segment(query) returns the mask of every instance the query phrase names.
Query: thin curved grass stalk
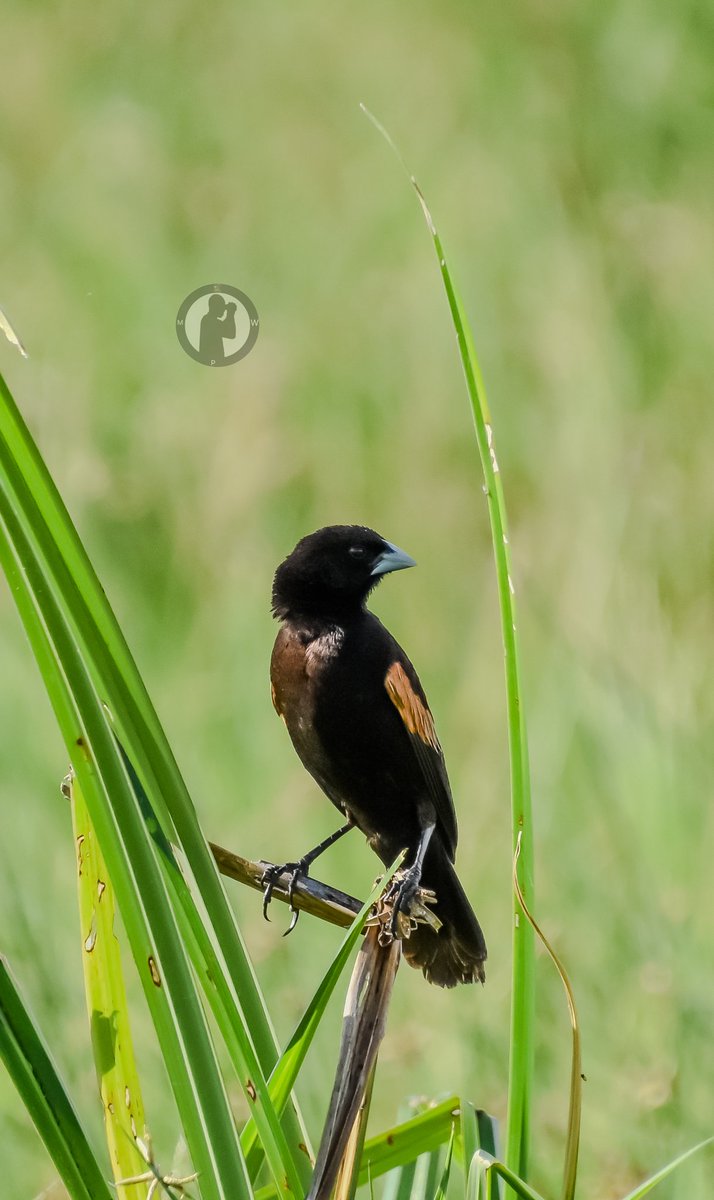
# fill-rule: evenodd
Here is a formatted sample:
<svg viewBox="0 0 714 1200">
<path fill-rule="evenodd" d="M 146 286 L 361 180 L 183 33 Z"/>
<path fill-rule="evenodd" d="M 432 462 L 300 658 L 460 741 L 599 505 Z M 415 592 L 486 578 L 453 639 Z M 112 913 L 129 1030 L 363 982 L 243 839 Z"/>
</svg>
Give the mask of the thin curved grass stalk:
<svg viewBox="0 0 714 1200">
<path fill-rule="evenodd" d="M 387 131 L 364 105 L 360 107 L 389 144 L 405 170 L 418 199 L 431 236 L 447 298 L 466 381 L 485 484 L 491 528 L 504 654 L 511 785 L 512 841 L 514 854 L 518 837 L 523 837 L 518 867 L 519 890 L 529 903 L 533 903 L 534 867 L 529 763 L 524 705 L 522 701 L 521 674 L 513 581 L 505 503 L 489 405 L 469 323 L 451 275 L 439 234 L 419 186 Z M 534 1013 L 535 1009 L 534 938 L 529 924 L 521 920 L 522 906 L 514 890 L 510 1057 L 505 1160 L 514 1173 L 524 1178 L 527 1174 L 534 1063 Z"/>
<path fill-rule="evenodd" d="M 580 1032 L 574 993 L 566 970 L 543 931 L 527 906 L 518 881 L 517 866 L 521 844 L 519 834 L 513 865 L 513 877 L 514 887 L 526 917 L 552 960 L 564 987 L 572 1031 L 571 1078 L 562 1193 L 563 1200 L 573 1200 L 576 1184 L 581 1122 L 582 1096 L 582 1064 Z"/>
</svg>

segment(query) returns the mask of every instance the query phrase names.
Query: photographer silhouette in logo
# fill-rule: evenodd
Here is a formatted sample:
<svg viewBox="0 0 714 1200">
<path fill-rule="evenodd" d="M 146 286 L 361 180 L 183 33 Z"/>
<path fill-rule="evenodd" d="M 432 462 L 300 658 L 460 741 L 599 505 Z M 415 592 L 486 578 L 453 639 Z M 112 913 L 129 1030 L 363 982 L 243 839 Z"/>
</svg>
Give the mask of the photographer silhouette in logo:
<svg viewBox="0 0 714 1200">
<path fill-rule="evenodd" d="M 233 300 L 228 304 L 220 294 L 216 293 L 209 297 L 207 312 L 201 320 L 200 328 L 199 355 L 203 362 L 214 364 L 221 364 L 225 361 L 224 340 L 236 338 L 236 327 L 235 316 L 237 305 Z"/>
<path fill-rule="evenodd" d="M 197 288 L 186 296 L 179 306 L 175 326 L 179 344 L 188 356 L 206 367 L 213 368 L 231 365 L 243 359 L 253 348 L 259 335 L 260 319 L 256 306 L 248 295 L 228 283 L 213 283 Z"/>
</svg>

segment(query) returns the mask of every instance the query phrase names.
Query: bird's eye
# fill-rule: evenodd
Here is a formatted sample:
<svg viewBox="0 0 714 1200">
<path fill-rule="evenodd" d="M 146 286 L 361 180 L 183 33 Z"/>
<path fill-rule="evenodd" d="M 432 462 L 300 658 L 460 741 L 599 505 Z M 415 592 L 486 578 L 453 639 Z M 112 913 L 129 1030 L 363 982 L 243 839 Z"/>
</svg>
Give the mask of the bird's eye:
<svg viewBox="0 0 714 1200">
<path fill-rule="evenodd" d="M 365 554 L 364 548 L 360 546 L 350 546 L 348 552 L 352 558 L 359 559 L 364 558 Z"/>
</svg>

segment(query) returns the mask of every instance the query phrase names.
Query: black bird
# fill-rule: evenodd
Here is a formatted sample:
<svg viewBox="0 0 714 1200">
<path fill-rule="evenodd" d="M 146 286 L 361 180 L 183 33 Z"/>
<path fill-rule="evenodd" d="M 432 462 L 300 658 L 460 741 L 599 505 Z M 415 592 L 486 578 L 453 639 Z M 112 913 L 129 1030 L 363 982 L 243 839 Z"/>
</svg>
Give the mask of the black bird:
<svg viewBox="0 0 714 1200">
<path fill-rule="evenodd" d="M 420 885 L 437 895 L 433 910 L 442 924 L 439 931 L 420 923 L 403 944 L 403 953 L 412 966 L 421 968 L 428 981 L 446 987 L 485 979 L 486 941 L 454 869 L 458 826 L 444 759 L 423 689 L 411 663 L 392 635 L 364 605 L 368 596 L 384 574 L 416 565 L 413 559 L 372 530 L 359 526 L 330 526 L 303 538 L 275 572 L 271 611 L 283 623 L 274 646 L 271 663 L 272 700 L 305 767 L 348 822 L 302 859 L 266 873 L 265 913 L 276 878 L 288 868 L 296 880 L 323 850 L 356 825 L 386 866 L 405 848 L 404 876 L 396 894 L 395 909 L 406 912 Z"/>
</svg>

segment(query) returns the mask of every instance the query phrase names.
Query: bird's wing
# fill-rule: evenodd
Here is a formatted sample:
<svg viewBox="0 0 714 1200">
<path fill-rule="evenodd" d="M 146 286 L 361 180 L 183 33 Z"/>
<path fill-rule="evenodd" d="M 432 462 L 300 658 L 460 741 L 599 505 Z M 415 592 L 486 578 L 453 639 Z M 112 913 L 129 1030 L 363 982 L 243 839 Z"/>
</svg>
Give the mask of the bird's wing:
<svg viewBox="0 0 714 1200">
<path fill-rule="evenodd" d="M 417 676 L 407 659 L 394 661 L 390 666 L 385 677 L 385 688 L 403 723 L 414 751 L 436 813 L 437 821 L 444 845 L 453 862 L 457 841 L 457 820 L 443 754 L 436 732 L 433 718 Z"/>
</svg>

